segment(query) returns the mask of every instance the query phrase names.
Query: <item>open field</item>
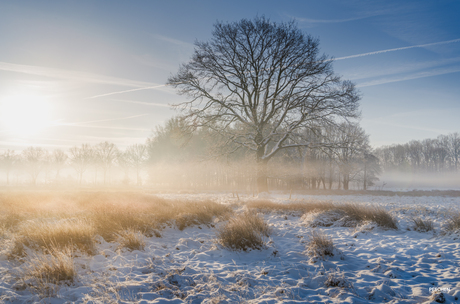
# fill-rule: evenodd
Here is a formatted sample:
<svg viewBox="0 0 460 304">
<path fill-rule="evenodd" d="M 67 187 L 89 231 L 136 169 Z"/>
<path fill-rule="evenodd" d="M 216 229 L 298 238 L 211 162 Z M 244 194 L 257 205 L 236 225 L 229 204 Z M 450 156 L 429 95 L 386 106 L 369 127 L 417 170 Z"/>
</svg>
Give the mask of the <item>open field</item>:
<svg viewBox="0 0 460 304">
<path fill-rule="evenodd" d="M 460 216 L 460 196 L 341 195 L 293 195 L 277 193 L 262 198 L 240 195 L 239 199 L 231 194 L 152 194 L 133 192 L 0 192 L 0 303 L 222 303 L 456 303 L 460 297 Z"/>
</svg>

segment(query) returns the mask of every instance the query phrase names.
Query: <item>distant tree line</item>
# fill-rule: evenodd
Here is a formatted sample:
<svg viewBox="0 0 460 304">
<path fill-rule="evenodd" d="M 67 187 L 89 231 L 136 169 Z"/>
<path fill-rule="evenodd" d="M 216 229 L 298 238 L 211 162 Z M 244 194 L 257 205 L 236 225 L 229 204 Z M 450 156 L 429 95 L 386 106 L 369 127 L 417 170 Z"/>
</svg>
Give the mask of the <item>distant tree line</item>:
<svg viewBox="0 0 460 304">
<path fill-rule="evenodd" d="M 219 189 L 257 191 L 257 164 L 253 151 L 228 142 L 216 132 L 209 128 L 201 128 L 190 134 L 184 130 L 184 126 L 180 118 L 172 118 L 163 125 L 156 128 L 144 144 L 134 144 L 123 150 L 109 142 L 102 142 L 96 145 L 84 144 L 66 149 L 47 150 L 41 147 L 29 147 L 21 151 L 5 150 L 0 155 L 0 169 L 4 175 L 3 179 L 7 185 L 26 184 L 56 184 L 103 185 L 126 184 L 163 188 L 210 190 Z M 286 149 L 271 159 L 268 165 L 268 182 L 270 190 L 281 189 L 346 189 L 353 188 L 366 189 L 377 181 L 380 170 L 379 161 L 370 147 L 368 137 L 358 124 L 345 122 L 334 126 L 318 127 L 313 131 L 307 128 L 302 135 L 312 143 L 308 146 Z"/>
<path fill-rule="evenodd" d="M 397 144 L 381 147 L 375 150 L 375 154 L 380 160 L 382 167 L 385 171 L 394 171 L 420 173 L 425 172 L 429 173 L 436 172 L 458 172 L 460 156 L 460 134 L 456 132 L 446 135 L 441 135 L 434 139 L 426 139 L 421 141 L 413 140 L 404 144 Z"/>
</svg>

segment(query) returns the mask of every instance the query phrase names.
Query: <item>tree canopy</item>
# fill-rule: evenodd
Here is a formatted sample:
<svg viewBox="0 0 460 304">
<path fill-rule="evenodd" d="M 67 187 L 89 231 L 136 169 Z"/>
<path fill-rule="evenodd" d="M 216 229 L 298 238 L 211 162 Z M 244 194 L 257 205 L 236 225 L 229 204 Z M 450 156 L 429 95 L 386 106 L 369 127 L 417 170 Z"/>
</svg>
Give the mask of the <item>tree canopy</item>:
<svg viewBox="0 0 460 304">
<path fill-rule="evenodd" d="M 358 117 L 359 95 L 352 82 L 343 80 L 333 72 L 331 59 L 319 53 L 319 40 L 307 35 L 297 28 L 295 22 L 281 23 L 274 23 L 264 17 L 258 17 L 253 20 L 244 19 L 238 22 L 228 23 L 219 22 L 215 25 L 211 40 L 207 42 L 197 42 L 193 56 L 189 62 L 181 66 L 177 74 L 171 77 L 167 83 L 177 88 L 179 93 L 187 96 L 189 100 L 176 106 L 182 111 L 184 120 L 193 128 L 205 126 L 218 132 L 229 141 L 254 151 L 260 164 L 259 184 L 262 191 L 266 191 L 264 184 L 264 168 L 269 159 L 281 150 L 300 146 L 304 147 L 313 144 L 309 139 L 303 136 L 305 130 L 317 130 L 321 126 L 336 124 L 339 120 Z"/>
</svg>

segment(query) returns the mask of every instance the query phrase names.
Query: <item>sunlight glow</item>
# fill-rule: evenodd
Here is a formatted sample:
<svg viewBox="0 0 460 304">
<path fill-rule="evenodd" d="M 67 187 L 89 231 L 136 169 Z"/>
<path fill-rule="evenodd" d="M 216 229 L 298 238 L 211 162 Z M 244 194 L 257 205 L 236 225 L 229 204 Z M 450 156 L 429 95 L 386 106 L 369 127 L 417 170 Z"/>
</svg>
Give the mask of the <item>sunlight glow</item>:
<svg viewBox="0 0 460 304">
<path fill-rule="evenodd" d="M 0 122 L 3 128 L 12 135 L 17 136 L 28 136 L 33 135 L 41 131 L 49 125 L 50 125 L 50 106 L 45 97 L 37 95 L 18 94 L 2 98 L 0 102 Z"/>
</svg>

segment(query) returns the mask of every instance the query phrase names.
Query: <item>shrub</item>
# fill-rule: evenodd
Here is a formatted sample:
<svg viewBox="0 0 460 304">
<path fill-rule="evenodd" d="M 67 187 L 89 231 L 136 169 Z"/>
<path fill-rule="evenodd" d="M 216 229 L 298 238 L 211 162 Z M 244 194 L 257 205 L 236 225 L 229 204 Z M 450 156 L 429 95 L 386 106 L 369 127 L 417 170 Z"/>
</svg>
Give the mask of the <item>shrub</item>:
<svg viewBox="0 0 460 304">
<path fill-rule="evenodd" d="M 126 248 L 131 251 L 134 250 L 143 250 L 145 246 L 145 241 L 143 235 L 139 232 L 137 232 L 131 229 L 121 231 L 118 235 L 117 241 L 119 242 L 120 246 L 120 248 Z"/>
<path fill-rule="evenodd" d="M 264 245 L 265 238 L 269 236 L 271 230 L 267 223 L 256 212 L 245 212 L 247 213 L 240 214 L 232 218 L 224 225 L 218 229 L 217 234 L 218 242 L 223 246 L 232 250 L 241 250 L 245 251 L 249 249 L 261 249 Z"/>
<path fill-rule="evenodd" d="M 431 219 L 424 220 L 419 217 L 416 218 L 413 218 L 411 219 L 413 223 L 413 229 L 416 231 L 422 232 L 426 232 L 433 231 L 434 229 L 434 225 Z"/>
<path fill-rule="evenodd" d="M 307 254 L 323 259 L 327 256 L 334 256 L 334 247 L 333 240 L 328 236 L 321 232 L 313 231 L 310 236 L 309 241 L 307 247 Z"/>
</svg>

